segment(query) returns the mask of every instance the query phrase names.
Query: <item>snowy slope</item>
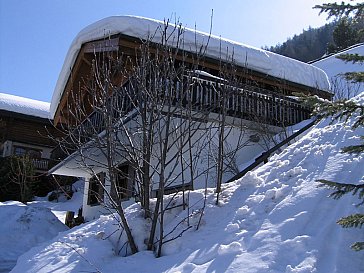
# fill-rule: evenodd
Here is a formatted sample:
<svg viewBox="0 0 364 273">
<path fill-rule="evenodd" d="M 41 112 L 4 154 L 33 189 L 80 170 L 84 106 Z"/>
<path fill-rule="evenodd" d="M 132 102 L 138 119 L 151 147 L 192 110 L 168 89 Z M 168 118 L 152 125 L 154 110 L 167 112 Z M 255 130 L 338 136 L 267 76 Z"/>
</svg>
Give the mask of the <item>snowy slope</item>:
<svg viewBox="0 0 364 273">
<path fill-rule="evenodd" d="M 12 95 L 8 94 L 0 93 L 0 110 L 4 110 L 12 112 L 44 118 L 48 119 L 50 117 L 49 112 L 50 107 L 50 103 L 26 98 Z"/>
<path fill-rule="evenodd" d="M 357 63 L 346 62 L 336 58 L 336 57 L 342 54 L 355 54 L 364 55 L 364 43 L 353 46 L 349 49 L 333 55 L 323 58 L 312 63 L 315 66 L 325 71 L 328 76 L 331 83 L 332 92 L 336 93 L 340 91 L 340 96 L 346 98 L 350 98 L 364 91 L 364 83 L 353 83 L 344 79 L 340 75 L 346 72 L 359 72 L 364 70 L 363 64 Z"/>
<path fill-rule="evenodd" d="M 329 90 L 329 83 L 326 74 L 320 69 L 314 66 L 289 58 L 264 50 L 215 36 L 211 36 L 207 33 L 205 33 L 183 27 L 183 42 L 180 46 L 187 51 L 194 52 L 199 52 L 201 46 L 206 46 L 206 51 L 205 56 L 217 59 L 230 59 L 233 57 L 236 64 L 272 76 L 323 90 Z M 164 22 L 147 18 L 132 16 L 111 16 L 94 23 L 81 30 L 72 43 L 67 54 L 54 91 L 51 104 L 51 116 L 53 117 L 57 108 L 59 101 L 69 76 L 70 70 L 74 63 L 78 53 L 83 43 L 104 38 L 110 35 L 121 33 L 133 37 L 144 39 L 151 39 L 157 43 L 162 41 L 163 31 L 165 26 Z M 175 46 L 177 39 L 174 25 L 170 24 L 166 31 L 171 46 Z"/>
<path fill-rule="evenodd" d="M 364 272 L 363 252 L 353 252 L 349 247 L 352 242 L 364 240 L 364 231 L 357 229 L 343 229 L 335 223 L 338 218 L 354 212 L 363 212 L 363 207 L 355 207 L 358 198 L 348 195 L 337 201 L 327 197 L 331 191 L 318 186 L 317 179 L 327 179 L 354 183 L 363 182 L 364 168 L 364 156 L 341 153 L 341 148 L 345 146 L 360 143 L 360 135 L 364 134 L 363 128 L 353 131 L 350 126 L 339 121 L 332 123 L 328 119 L 320 122 L 297 142 L 272 158 L 269 163 L 250 173 L 238 181 L 225 185 L 222 193 L 220 205 L 216 207 L 214 189 L 207 190 L 207 204 L 200 228 L 196 230 L 203 202 L 204 191 L 191 192 L 189 201 L 191 206 L 191 228 L 184 232 L 182 237 L 165 245 L 162 258 L 155 259 L 152 253 L 146 251 L 143 242 L 147 236 L 148 224 L 144 221 L 138 203 L 127 208 L 127 216 L 140 250 L 136 255 L 125 257 L 115 256 L 123 244 L 123 235 L 118 242 L 119 234 L 113 216 L 103 216 L 99 219 L 61 234 L 51 241 L 31 250 L 19 258 L 17 265 L 12 272 L 92 272 L 98 271 L 104 272 L 219 272 L 320 273 L 355 273 Z M 180 208 L 168 212 L 166 216 L 167 226 L 165 232 L 171 231 L 188 213 Z M 170 236 L 175 236 L 187 228 L 187 222 L 183 222 Z M 359 99 L 364 102 L 364 93 Z"/>
</svg>

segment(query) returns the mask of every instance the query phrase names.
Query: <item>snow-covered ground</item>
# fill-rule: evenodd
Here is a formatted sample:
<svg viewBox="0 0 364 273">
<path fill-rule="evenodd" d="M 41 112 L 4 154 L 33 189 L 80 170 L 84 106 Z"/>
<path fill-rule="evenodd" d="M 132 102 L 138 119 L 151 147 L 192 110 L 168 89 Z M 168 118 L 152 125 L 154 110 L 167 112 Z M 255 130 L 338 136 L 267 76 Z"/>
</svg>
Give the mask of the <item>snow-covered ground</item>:
<svg viewBox="0 0 364 273">
<path fill-rule="evenodd" d="M 59 232 L 69 230 L 64 224 L 66 212 L 71 211 L 77 212 L 82 203 L 83 187 L 83 181 L 79 181 L 73 185 L 74 194 L 71 200 L 67 200 L 64 196 L 60 195 L 59 202 L 49 202 L 47 197 L 36 198 L 36 201 L 30 202 L 26 205 L 16 201 L 0 202 L 0 216 L 2 220 L 0 227 L 0 272 L 9 272 L 15 265 L 18 257 L 36 245 L 46 242 L 58 235 Z"/>
<path fill-rule="evenodd" d="M 167 238 L 171 238 L 185 231 L 181 237 L 164 245 L 163 256 L 157 259 L 153 253 L 145 250 L 144 240 L 148 237 L 149 223 L 145 221 L 138 204 L 131 205 L 125 210 L 140 252 L 132 256 L 122 257 L 125 252 L 124 241 L 114 216 L 102 216 L 96 220 L 68 230 L 44 207 L 48 207 L 63 220 L 66 209 L 77 211 L 81 202 L 82 190 L 75 193 L 71 201 L 52 203 L 40 198 L 26 206 L 16 202 L 1 203 L 0 214 L 3 222 L 0 228 L 0 267 L 4 271 L 14 263 L 17 256 L 24 252 L 11 272 L 63 272 L 195 272 L 320 273 L 355 273 L 364 272 L 363 252 L 353 252 L 349 247 L 354 241 L 364 241 L 364 231 L 359 229 L 344 229 L 335 223 L 338 219 L 351 213 L 363 212 L 363 207 L 354 206 L 359 202 L 356 196 L 348 195 L 339 200 L 327 198 L 331 191 L 318 185 L 316 180 L 322 178 L 340 182 L 363 183 L 364 169 L 364 154 L 352 155 L 340 152 L 342 147 L 360 143 L 360 135 L 364 135 L 364 128 L 352 130 L 349 123 L 333 122 L 329 119 L 320 121 L 299 140 L 271 159 L 269 163 L 248 174 L 238 181 L 224 185 L 219 206 L 215 205 L 216 196 L 213 189 L 207 189 L 206 206 L 200 226 L 196 231 L 204 198 L 204 190 L 191 192 L 189 196 L 190 211 L 183 211 L 181 207 L 166 212 L 166 233 L 174 229 L 177 223 L 182 222 Z M 190 229 L 184 219 L 188 212 L 192 215 L 189 221 Z M 364 93 L 359 99 L 364 102 Z"/>
<path fill-rule="evenodd" d="M 166 232 L 171 231 L 178 222 L 182 223 L 170 234 L 169 239 L 187 229 L 181 237 L 166 244 L 161 258 L 156 259 L 152 252 L 145 251 L 144 239 L 148 236 L 148 222 L 145 222 L 138 204 L 131 205 L 126 210 L 127 216 L 138 245 L 140 252 L 131 256 L 123 257 L 116 255 L 125 253 L 123 246 L 124 235 L 120 235 L 114 216 L 110 215 L 61 233 L 53 239 L 35 247 L 20 257 L 16 266 L 12 272 L 185 272 L 222 272 L 319 273 L 364 272 L 363 252 L 355 252 L 349 248 L 351 243 L 364 240 L 363 229 L 344 229 L 336 224 L 336 219 L 354 212 L 363 213 L 363 207 L 354 206 L 359 202 L 356 196 L 348 195 L 339 200 L 327 198 L 331 191 L 322 187 L 318 187 L 317 179 L 326 179 L 337 181 L 355 183 L 363 183 L 364 169 L 364 154 L 352 155 L 340 152 L 342 147 L 360 143 L 360 135 L 364 135 L 364 127 L 353 131 L 350 126 L 339 121 L 331 123 L 329 118 L 320 122 L 295 143 L 285 149 L 282 153 L 271 158 L 269 163 L 248 174 L 240 180 L 224 185 L 219 206 L 215 205 L 215 196 L 214 189 L 207 189 L 207 203 L 199 230 L 195 230 L 201 214 L 205 191 L 195 191 L 190 193 L 189 198 L 191 216 L 189 229 L 186 221 L 182 221 L 188 212 L 180 207 L 166 212 Z M 364 93 L 360 100 L 364 101 Z"/>
<path fill-rule="evenodd" d="M 48 202 L 48 196 L 44 197 L 36 197 L 36 200 L 28 203 L 29 206 L 36 207 L 42 207 L 49 208 L 58 219 L 64 224 L 67 211 L 73 211 L 77 215 L 78 210 L 81 208 L 82 204 L 84 185 L 84 180 L 80 180 L 72 185 L 73 194 L 72 198 L 69 200 L 63 195 L 60 196 L 58 202 Z"/>
<path fill-rule="evenodd" d="M 60 233 L 58 232 L 67 230 L 68 228 L 60 222 L 50 210 L 46 208 L 34 208 L 15 201 L 9 201 L 4 203 L 0 203 L 0 213 L 1 217 L 0 234 L 0 272 L 9 272 L 15 265 L 18 257 L 36 245 L 48 241 Z"/>
</svg>

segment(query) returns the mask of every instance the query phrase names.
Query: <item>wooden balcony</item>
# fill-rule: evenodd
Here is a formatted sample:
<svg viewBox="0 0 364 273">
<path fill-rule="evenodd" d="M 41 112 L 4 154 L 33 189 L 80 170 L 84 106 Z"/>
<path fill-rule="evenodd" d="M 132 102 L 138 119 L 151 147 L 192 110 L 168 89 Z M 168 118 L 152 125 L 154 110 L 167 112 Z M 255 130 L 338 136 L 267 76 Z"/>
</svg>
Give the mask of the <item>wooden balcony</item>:
<svg viewBox="0 0 364 273">
<path fill-rule="evenodd" d="M 196 80 L 191 93 L 192 107 L 197 111 L 208 111 L 214 113 L 221 113 L 221 107 L 225 108 L 227 116 L 236 117 L 261 123 L 282 127 L 293 125 L 309 118 L 312 110 L 304 106 L 298 101 L 289 97 L 277 94 L 272 91 L 247 85 L 236 87 L 231 87 L 217 82 L 202 80 Z M 224 97 L 222 103 L 221 93 Z"/>
<path fill-rule="evenodd" d="M 223 108 L 227 116 L 276 126 L 283 127 L 298 123 L 310 117 L 311 109 L 304 106 L 298 101 L 289 97 L 277 94 L 272 91 L 247 85 L 243 85 L 238 87 L 233 87 L 220 82 L 196 78 L 190 84 L 182 83 L 177 81 L 173 83 L 173 88 L 170 84 L 163 85 L 165 89 L 160 92 L 160 99 L 170 95 L 173 106 L 185 108 L 190 107 L 195 112 L 212 113 L 221 114 Z M 83 139 L 86 141 L 90 136 L 94 136 L 104 130 L 104 114 L 98 111 L 93 111 L 86 119 L 73 130 L 65 140 L 64 143 L 72 143 L 71 138 L 76 138 L 78 141 Z M 113 120 L 118 120 L 134 109 L 140 102 L 132 97 L 136 87 L 131 80 L 123 86 L 125 92 L 121 92 L 113 98 L 113 107 L 112 116 Z M 69 145 L 69 148 L 63 147 L 63 151 L 59 146 L 55 148 L 52 153 L 52 158 L 60 160 L 73 151 L 74 151 L 73 145 Z"/>
</svg>

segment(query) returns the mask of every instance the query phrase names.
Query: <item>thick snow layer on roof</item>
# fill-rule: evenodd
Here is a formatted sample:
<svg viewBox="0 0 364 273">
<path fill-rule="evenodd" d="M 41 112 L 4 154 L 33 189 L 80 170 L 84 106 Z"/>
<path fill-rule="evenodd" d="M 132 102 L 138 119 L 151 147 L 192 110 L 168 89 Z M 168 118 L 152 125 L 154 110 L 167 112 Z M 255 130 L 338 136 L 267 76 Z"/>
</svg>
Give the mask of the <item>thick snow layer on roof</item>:
<svg viewBox="0 0 364 273">
<path fill-rule="evenodd" d="M 193 52 L 198 52 L 201 46 L 207 45 L 205 56 L 207 57 L 227 59 L 233 54 L 234 58 L 236 64 L 272 76 L 323 90 L 329 90 L 329 83 L 326 74 L 321 70 L 311 65 L 260 49 L 242 44 L 215 36 L 209 38 L 209 34 L 186 28 L 184 28 L 183 41 L 183 49 Z M 130 36 L 148 40 L 152 36 L 154 42 L 161 41 L 161 35 L 164 28 L 164 22 L 140 17 L 130 16 L 114 16 L 103 19 L 88 26 L 81 31 L 76 37 L 72 43 L 68 52 L 54 91 L 51 106 L 51 115 L 54 116 L 56 110 L 61 96 L 70 73 L 70 69 L 73 65 L 80 49 L 83 43 L 103 38 L 112 35 L 120 33 Z M 167 30 L 170 35 L 175 28 L 171 24 Z M 173 35 L 169 40 L 173 46 Z"/>
<path fill-rule="evenodd" d="M 49 118 L 50 103 L 26 98 L 12 95 L 8 94 L 0 93 L 0 109 L 12 112 L 33 116 L 44 118 Z"/>
<path fill-rule="evenodd" d="M 364 83 L 353 83 L 344 79 L 340 75 L 346 72 L 359 72 L 364 70 L 364 66 L 359 63 L 346 62 L 337 58 L 337 56 L 344 54 L 355 54 L 364 55 L 364 43 L 363 43 L 341 52 L 321 59 L 312 63 L 315 66 L 325 71 L 329 78 L 331 82 L 332 92 L 335 93 L 337 98 L 350 98 L 364 91 Z"/>
</svg>

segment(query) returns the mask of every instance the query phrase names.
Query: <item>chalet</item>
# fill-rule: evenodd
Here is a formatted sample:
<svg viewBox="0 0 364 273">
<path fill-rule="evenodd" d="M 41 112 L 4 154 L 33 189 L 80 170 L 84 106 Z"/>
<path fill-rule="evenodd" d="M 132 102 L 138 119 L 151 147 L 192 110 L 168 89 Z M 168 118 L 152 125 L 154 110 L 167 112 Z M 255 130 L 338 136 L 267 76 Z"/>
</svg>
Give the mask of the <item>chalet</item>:
<svg viewBox="0 0 364 273">
<path fill-rule="evenodd" d="M 235 173 L 226 169 L 234 164 L 236 172 L 269 147 L 272 136 L 285 127 L 309 118 L 310 110 L 304 107 L 295 97 L 297 93 L 314 94 L 330 100 L 329 84 L 326 74 L 314 66 L 256 48 L 197 31 L 150 19 L 128 16 L 116 16 L 101 20 L 83 29 L 74 40 L 70 47 L 58 79 L 50 107 L 51 117 L 56 125 L 68 126 L 70 134 L 66 144 L 72 139 L 85 143 L 80 146 L 54 150 L 53 156 L 63 161 L 49 171 L 54 174 L 84 177 L 86 182 L 83 213 L 87 221 L 102 212 L 101 200 L 107 203 L 107 199 L 118 191 L 126 200 L 141 191 L 150 191 L 151 196 L 158 194 L 161 178 L 165 184 L 164 193 L 170 193 L 181 188 L 196 189 L 205 185 L 214 186 L 218 174 L 216 170 L 217 152 L 223 149 L 217 144 L 223 135 L 224 150 L 233 149 L 234 158 L 227 163 L 221 180 L 228 181 Z M 138 125 L 142 123 L 144 114 L 150 117 L 156 116 L 158 112 L 163 114 L 153 121 L 156 125 L 152 133 L 154 141 L 150 146 L 150 163 L 140 173 L 149 173 L 151 181 L 150 187 L 146 189 L 137 174 L 144 162 L 136 160 L 134 155 L 142 150 L 142 137 Z M 100 88 L 98 74 L 102 70 L 104 57 L 108 60 L 121 56 L 117 60 L 124 60 L 125 70 L 110 80 L 116 88 L 111 91 L 107 89 L 106 95 L 112 93 L 108 100 L 100 99 L 100 89 L 91 95 L 89 85 Z M 148 71 L 145 85 L 140 84 L 140 71 L 147 66 L 142 61 L 144 52 L 155 59 L 167 55 L 169 59 L 174 58 L 173 71 L 183 71 L 181 75 L 163 81 L 155 71 Z M 100 144 L 108 135 L 107 123 L 111 117 L 117 129 L 112 136 L 118 140 L 112 148 L 114 161 L 119 167 L 118 185 L 113 189 L 108 180 L 110 176 L 106 162 L 107 147 Z M 164 159 L 169 165 L 161 171 L 161 143 L 167 143 L 174 154 L 166 154 Z M 149 95 L 157 90 L 158 94 L 154 104 L 161 107 L 144 111 Z M 116 104 L 108 116 L 99 110 L 106 104 Z M 81 137 L 81 133 L 92 130 L 93 138 Z M 135 95 L 140 89 L 145 96 L 141 99 Z M 175 128 L 168 135 L 164 134 L 169 127 Z M 97 186 L 95 180 L 102 181 L 104 187 Z M 75 119 L 75 113 L 81 110 L 83 114 Z M 167 48 L 168 54 L 161 53 L 161 47 Z M 169 100 L 171 104 L 161 105 L 164 100 Z M 227 66 L 231 68 L 229 73 L 223 73 Z M 77 97 L 81 105 L 74 103 Z M 196 145 L 188 146 L 191 141 Z M 161 61 L 156 67 L 163 65 Z M 66 149 L 68 154 L 62 154 Z"/>
<path fill-rule="evenodd" d="M 40 176 L 46 173 L 49 169 L 49 164 L 51 152 L 55 145 L 48 136 L 48 130 L 52 131 L 53 127 L 49 118 L 49 113 L 50 103 L 30 99 L 2 93 L 0 93 L 0 157 L 7 157 L 12 155 L 21 156 L 28 155 L 32 160 L 35 168 L 36 174 Z M 38 194 L 46 194 L 51 187 L 47 184 L 47 180 L 44 176 L 42 186 L 38 187 L 39 191 Z"/>
<path fill-rule="evenodd" d="M 358 72 L 363 71 L 363 66 L 359 63 L 346 62 L 342 60 L 337 58 L 339 56 L 343 54 L 355 54 L 364 55 L 364 43 L 360 43 L 352 46 L 348 48 L 337 53 L 325 56 L 317 60 L 310 62 L 313 65 L 325 71 L 328 76 L 331 83 L 331 89 L 334 94 L 334 99 L 347 99 L 351 98 L 364 91 L 364 84 L 359 82 L 355 83 L 345 79 L 343 75 L 347 72 Z"/>
</svg>

